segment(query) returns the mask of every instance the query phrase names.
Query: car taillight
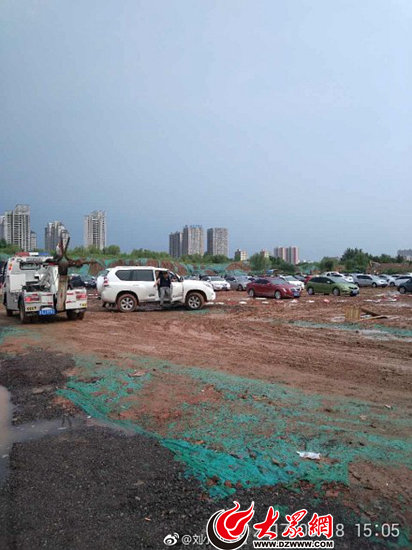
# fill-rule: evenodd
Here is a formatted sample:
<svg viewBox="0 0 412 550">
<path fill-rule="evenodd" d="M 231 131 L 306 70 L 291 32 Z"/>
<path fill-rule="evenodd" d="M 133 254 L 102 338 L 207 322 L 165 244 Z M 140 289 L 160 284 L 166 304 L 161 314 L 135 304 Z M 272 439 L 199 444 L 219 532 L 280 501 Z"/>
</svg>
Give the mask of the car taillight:
<svg viewBox="0 0 412 550">
<path fill-rule="evenodd" d="M 36 302 L 40 301 L 40 296 L 37 294 L 33 294 L 29 296 L 25 296 L 24 301 L 27 302 Z"/>
<path fill-rule="evenodd" d="M 77 300 L 86 299 L 87 297 L 87 293 L 83 292 L 76 292 L 76 298 Z"/>
<path fill-rule="evenodd" d="M 109 286 L 109 282 L 107 277 L 106 276 L 104 277 L 103 286 L 107 287 L 105 286 Z"/>
</svg>

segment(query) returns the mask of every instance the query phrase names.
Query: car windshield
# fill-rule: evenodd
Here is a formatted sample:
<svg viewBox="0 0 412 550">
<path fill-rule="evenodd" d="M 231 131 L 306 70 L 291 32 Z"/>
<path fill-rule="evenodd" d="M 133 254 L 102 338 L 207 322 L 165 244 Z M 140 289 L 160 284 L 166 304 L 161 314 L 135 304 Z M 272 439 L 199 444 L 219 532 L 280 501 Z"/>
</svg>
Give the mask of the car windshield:
<svg viewBox="0 0 412 550">
<path fill-rule="evenodd" d="M 271 278 L 270 281 L 273 284 L 279 284 L 283 285 L 288 284 L 288 281 L 285 281 L 285 279 L 279 278 Z"/>
</svg>

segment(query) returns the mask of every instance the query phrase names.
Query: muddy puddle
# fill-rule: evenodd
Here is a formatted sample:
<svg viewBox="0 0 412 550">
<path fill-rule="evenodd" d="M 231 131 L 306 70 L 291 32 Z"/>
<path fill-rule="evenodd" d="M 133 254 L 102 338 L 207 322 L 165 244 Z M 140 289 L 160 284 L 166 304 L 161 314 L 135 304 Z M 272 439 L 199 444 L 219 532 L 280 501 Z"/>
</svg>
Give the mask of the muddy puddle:
<svg viewBox="0 0 412 550">
<path fill-rule="evenodd" d="M 9 470 L 9 455 L 13 444 L 15 443 L 28 441 L 50 435 L 56 435 L 66 430 L 71 430 L 85 425 L 85 420 L 81 418 L 64 416 L 51 420 L 41 420 L 27 423 L 17 426 L 13 426 L 11 422 L 12 420 L 13 407 L 8 390 L 0 385 L 0 484 L 4 482 Z"/>
<path fill-rule="evenodd" d="M 40 420 L 23 424 L 16 426 L 12 425 L 13 406 L 10 396 L 10 392 L 4 387 L 0 385 L 0 485 L 4 482 L 7 477 L 9 470 L 9 457 L 13 443 L 20 443 L 48 436 L 58 435 L 66 431 L 69 432 L 80 428 L 89 427 L 93 427 L 108 428 L 117 432 L 121 432 L 126 436 L 134 436 L 135 432 L 112 423 L 90 417 L 76 417 L 64 415 L 58 418 L 47 420 Z"/>
</svg>

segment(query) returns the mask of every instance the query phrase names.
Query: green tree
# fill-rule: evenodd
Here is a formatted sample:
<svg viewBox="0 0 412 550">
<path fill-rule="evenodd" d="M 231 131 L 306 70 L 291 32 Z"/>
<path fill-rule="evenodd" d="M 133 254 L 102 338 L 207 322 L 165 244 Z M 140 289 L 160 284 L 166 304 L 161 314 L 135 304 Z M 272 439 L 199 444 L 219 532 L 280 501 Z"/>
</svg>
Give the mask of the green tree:
<svg viewBox="0 0 412 550">
<path fill-rule="evenodd" d="M 171 259 L 171 256 L 166 252 L 158 252 L 139 248 L 141 249 L 133 249 L 131 253 L 130 252 L 130 257 L 135 258 L 141 258 L 162 259 Z"/>
<path fill-rule="evenodd" d="M 215 255 L 205 254 L 202 259 L 203 264 L 204 263 L 214 263 L 218 264 L 223 263 L 227 263 L 231 260 L 230 259 L 224 255 Z"/>
<path fill-rule="evenodd" d="M 205 259 L 204 255 L 196 254 L 192 254 L 194 255 L 187 255 L 181 256 L 180 260 L 184 263 L 193 264 L 205 263 Z"/>
<path fill-rule="evenodd" d="M 347 271 L 365 271 L 367 268 L 372 258 L 372 256 L 361 249 L 355 248 L 347 248 L 341 258 L 341 261 L 344 265 Z"/>
<path fill-rule="evenodd" d="M 119 246 L 117 245 L 109 245 L 109 246 L 104 248 L 103 250 L 103 254 L 113 255 L 114 256 L 118 256 L 121 254 L 121 250 Z"/>
<path fill-rule="evenodd" d="M 331 271 L 335 269 L 337 264 L 337 262 L 336 258 L 328 257 L 323 257 L 320 262 L 319 265 L 321 271 Z"/>
<path fill-rule="evenodd" d="M 271 264 L 270 259 L 264 256 L 263 254 L 259 253 L 255 253 L 250 257 L 249 261 L 252 271 L 257 272 L 261 272 L 261 273 L 265 272 L 270 268 Z"/>
<path fill-rule="evenodd" d="M 295 266 L 285 261 L 281 258 L 270 257 L 270 260 L 271 268 L 277 271 L 289 274 L 294 274 L 296 270 Z"/>
<path fill-rule="evenodd" d="M 16 245 L 8 244 L 5 239 L 1 239 L 0 242 L 0 251 L 2 254 L 6 254 L 11 255 L 21 251 L 20 247 Z"/>
</svg>

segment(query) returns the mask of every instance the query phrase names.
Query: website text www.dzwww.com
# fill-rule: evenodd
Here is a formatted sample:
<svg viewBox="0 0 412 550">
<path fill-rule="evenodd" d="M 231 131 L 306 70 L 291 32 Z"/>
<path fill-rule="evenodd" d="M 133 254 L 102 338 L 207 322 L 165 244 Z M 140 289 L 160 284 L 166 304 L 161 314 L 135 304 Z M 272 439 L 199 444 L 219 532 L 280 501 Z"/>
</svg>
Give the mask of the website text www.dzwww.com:
<svg viewBox="0 0 412 550">
<path fill-rule="evenodd" d="M 274 541 L 264 540 L 254 540 L 253 545 L 254 549 L 271 549 L 288 548 L 311 549 L 334 549 L 334 541 L 316 540 L 291 540 L 287 541 L 279 540 Z"/>
</svg>

